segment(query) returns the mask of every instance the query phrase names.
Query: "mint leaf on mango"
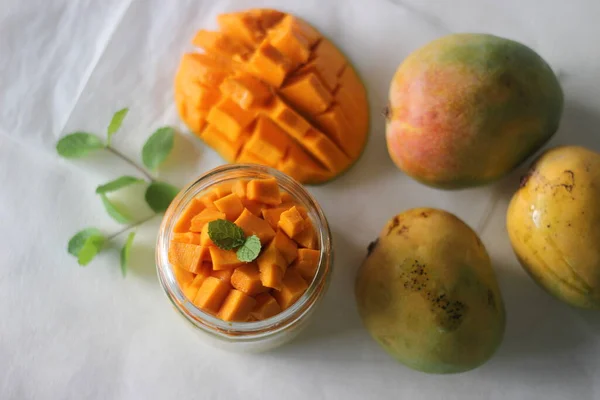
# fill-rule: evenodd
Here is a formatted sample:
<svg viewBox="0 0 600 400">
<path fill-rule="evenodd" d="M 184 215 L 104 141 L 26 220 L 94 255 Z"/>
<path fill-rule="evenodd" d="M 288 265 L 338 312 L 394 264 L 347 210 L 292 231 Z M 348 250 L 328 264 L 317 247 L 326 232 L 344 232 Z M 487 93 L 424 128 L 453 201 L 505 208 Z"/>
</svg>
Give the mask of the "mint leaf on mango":
<svg viewBox="0 0 600 400">
<path fill-rule="evenodd" d="M 131 249 L 135 235 L 135 232 L 130 232 L 123 247 L 122 247 L 120 255 L 120 263 L 121 271 L 124 278 L 126 275 L 127 269 L 129 261 Z"/>
<path fill-rule="evenodd" d="M 143 179 L 131 176 L 122 176 L 118 178 L 105 184 L 101 185 L 96 188 L 96 193 L 99 194 L 112 192 L 133 184 L 145 182 Z"/>
<path fill-rule="evenodd" d="M 222 219 L 218 219 L 208 223 L 208 234 L 210 238 L 215 244 L 218 247 L 224 250 L 231 250 L 243 245 L 245 241 L 245 235 L 242 229 L 232 222 Z"/>
<path fill-rule="evenodd" d="M 119 207 L 112 203 L 103 192 L 100 196 L 103 204 L 108 214 L 117 222 L 124 224 L 131 222 L 131 218 L 127 214 L 117 208 Z"/>
<path fill-rule="evenodd" d="M 59 155 L 65 158 L 81 158 L 96 150 L 103 148 L 105 146 L 102 140 L 96 136 L 92 134 L 84 132 L 76 132 L 65 136 L 57 142 L 56 149 Z"/>
<path fill-rule="evenodd" d="M 172 201 L 178 193 L 179 189 L 174 186 L 167 183 L 161 182 L 152 182 L 148 187 L 145 193 L 145 199 L 150 208 L 157 213 L 160 213 L 166 211 Z"/>
<path fill-rule="evenodd" d="M 121 125 L 129 110 L 127 107 L 115 112 L 108 126 L 107 131 L 107 145 L 110 145 L 112 136 L 120 129 Z"/>
<path fill-rule="evenodd" d="M 251 236 L 247 237 L 243 245 L 239 247 L 236 253 L 238 260 L 245 262 L 251 262 L 255 260 L 258 256 L 260 252 L 261 248 L 261 244 L 260 239 L 255 234 Z"/>
<path fill-rule="evenodd" d="M 144 165 L 149 169 L 153 171 L 161 164 L 163 163 L 173 148 L 175 131 L 172 127 L 162 127 L 155 131 L 149 138 L 144 145 L 142 151 L 142 160 Z"/>
</svg>

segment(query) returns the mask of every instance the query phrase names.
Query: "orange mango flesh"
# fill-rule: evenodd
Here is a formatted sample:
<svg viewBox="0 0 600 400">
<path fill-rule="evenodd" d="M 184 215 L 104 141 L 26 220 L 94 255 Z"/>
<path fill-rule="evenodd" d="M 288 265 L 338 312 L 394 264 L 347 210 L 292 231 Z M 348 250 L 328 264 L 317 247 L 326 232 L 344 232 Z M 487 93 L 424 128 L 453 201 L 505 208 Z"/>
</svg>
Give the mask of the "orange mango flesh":
<svg viewBox="0 0 600 400">
<path fill-rule="evenodd" d="M 315 275 L 318 267 L 320 255 L 320 251 L 306 248 L 298 249 L 297 257 L 292 266 L 294 270 L 300 274 L 307 282 L 311 282 Z"/>
<path fill-rule="evenodd" d="M 193 44 L 202 49 L 203 53 L 188 53 L 182 57 L 175 79 L 175 101 L 180 116 L 192 131 L 229 162 L 244 162 L 257 163 L 274 167 L 304 183 L 318 183 L 330 180 L 345 170 L 359 157 L 366 142 L 369 120 L 366 90 L 352 66 L 336 47 L 306 22 L 292 15 L 267 8 L 218 15 L 220 30 L 215 32 L 200 30 L 193 39 Z"/>
<path fill-rule="evenodd" d="M 281 286 L 281 290 L 273 292 L 273 296 L 282 309 L 286 309 L 299 299 L 306 290 L 308 286 L 305 280 L 300 275 L 298 272 L 290 268 L 286 272 L 283 278 Z"/>
<path fill-rule="evenodd" d="M 285 211 L 280 215 L 280 219 L 278 223 L 278 227 L 282 229 L 289 237 L 293 237 L 298 235 L 304 228 L 304 220 L 297 208 L 294 206 L 289 209 Z"/>
<path fill-rule="evenodd" d="M 224 320 L 242 322 L 269 318 L 288 308 L 301 297 L 314 277 L 318 266 L 320 252 L 317 241 L 317 234 L 306 211 L 289 193 L 280 191 L 277 181 L 267 179 L 239 180 L 218 186 L 192 200 L 175 224 L 169 248 L 169 260 L 175 277 L 184 294 L 195 306 Z M 262 246 L 260 254 L 254 262 L 246 263 L 238 259 L 235 250 L 224 250 L 217 247 L 208 236 L 208 223 L 218 218 L 226 218 L 242 228 L 247 236 L 256 234 L 260 238 Z M 285 230 L 278 227 L 286 213 L 293 216 L 294 235 L 290 237 Z M 252 201 L 256 214 L 247 209 L 245 201 Z M 182 227 L 187 227 L 187 231 L 182 233 Z M 200 232 L 195 232 L 200 224 Z M 309 243 L 310 248 L 302 244 Z"/>
<path fill-rule="evenodd" d="M 256 302 L 255 306 L 251 312 L 252 317 L 257 320 L 263 320 L 267 318 L 271 317 L 281 312 L 281 308 L 275 299 L 271 294 L 267 293 L 263 293 L 255 296 Z"/>
<path fill-rule="evenodd" d="M 235 269 L 231 277 L 231 283 L 234 288 L 241 291 L 250 296 L 254 296 L 263 292 L 268 291 L 267 287 L 263 286 L 260 276 L 260 272 L 257 264 L 252 262 Z"/>
<path fill-rule="evenodd" d="M 213 203 L 219 211 L 223 213 L 225 218 L 230 221 L 235 221 L 240 215 L 244 211 L 244 206 L 240 198 L 236 194 L 232 193 L 216 200 Z"/>
</svg>

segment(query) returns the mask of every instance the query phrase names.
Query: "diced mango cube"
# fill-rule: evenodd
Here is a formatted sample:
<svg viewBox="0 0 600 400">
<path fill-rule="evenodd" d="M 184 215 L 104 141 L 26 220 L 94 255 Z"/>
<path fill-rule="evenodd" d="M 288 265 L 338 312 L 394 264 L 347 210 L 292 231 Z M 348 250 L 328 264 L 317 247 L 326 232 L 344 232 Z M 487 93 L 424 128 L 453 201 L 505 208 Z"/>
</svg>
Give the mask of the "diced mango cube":
<svg viewBox="0 0 600 400">
<path fill-rule="evenodd" d="M 281 312 L 281 308 L 277 302 L 274 297 L 267 293 L 261 293 L 255 297 L 256 303 L 252 311 L 251 312 L 251 316 L 258 320 L 263 320 L 273 316 Z"/>
<path fill-rule="evenodd" d="M 248 54 L 251 50 L 248 46 L 221 32 L 209 31 L 203 29 L 198 31 L 192 41 L 193 44 L 206 50 L 206 52 L 213 52 L 219 54 L 227 54 L 231 56 L 238 54 L 243 55 Z"/>
<path fill-rule="evenodd" d="M 306 148 L 310 150 L 311 154 L 327 167 L 331 171 L 340 171 L 346 168 L 349 164 L 350 160 L 346 154 L 339 148 L 335 144 L 332 140 L 322 133 L 315 130 L 310 130 L 305 136 L 303 144 Z"/>
<path fill-rule="evenodd" d="M 293 145 L 289 150 L 285 158 L 278 163 L 277 168 L 288 175 L 305 182 L 319 182 L 325 179 L 331 173 L 324 168 L 320 166 L 302 149 L 297 145 Z"/>
<path fill-rule="evenodd" d="M 270 117 L 291 136 L 296 139 L 301 140 L 311 127 L 311 125 L 299 114 L 292 109 L 283 101 L 279 98 L 277 96 L 271 107 L 267 110 Z"/>
<path fill-rule="evenodd" d="M 275 206 L 281 203 L 281 195 L 279 190 L 279 186 L 275 178 L 267 178 L 265 179 L 254 179 L 248 182 L 247 189 L 247 196 L 249 200 L 252 200 Z"/>
<path fill-rule="evenodd" d="M 219 310 L 231 288 L 230 284 L 220 279 L 211 276 L 204 279 L 192 303 L 202 310 L 214 314 L 216 314 Z"/>
<path fill-rule="evenodd" d="M 211 246 L 209 248 L 211 260 L 212 260 L 213 268 L 214 271 L 236 268 L 244 264 L 238 259 L 235 251 L 231 250 L 224 250 L 220 248 Z"/>
<path fill-rule="evenodd" d="M 211 191 L 207 193 L 202 196 L 197 198 L 200 202 L 204 204 L 205 208 L 209 208 L 215 210 L 216 210 L 216 208 L 213 203 L 218 197 L 217 194 Z"/>
<path fill-rule="evenodd" d="M 246 189 L 248 181 L 246 180 L 237 180 L 233 186 L 232 191 L 234 193 L 242 200 L 246 198 Z"/>
<path fill-rule="evenodd" d="M 287 262 L 281 253 L 272 242 L 261 252 L 256 261 L 259 268 L 261 280 L 264 287 L 278 288 L 283 274 L 287 268 L 288 263 Z M 281 272 L 280 274 L 272 267 L 277 267 Z"/>
<path fill-rule="evenodd" d="M 280 290 L 284 272 L 278 265 L 272 264 L 264 264 L 259 268 L 261 280 L 263 286 Z"/>
<path fill-rule="evenodd" d="M 337 103 L 334 106 L 324 113 L 316 116 L 315 120 L 323 131 L 328 133 L 330 138 L 340 147 L 343 149 L 346 154 L 352 157 L 358 156 L 362 150 L 362 141 L 358 140 L 347 140 L 347 137 L 351 131 L 351 129 L 341 108 Z"/>
<path fill-rule="evenodd" d="M 188 299 L 189 301 L 193 301 L 203 281 L 210 275 L 211 269 L 211 265 L 207 263 L 203 263 L 197 274 L 192 281 L 187 287 L 183 289 L 184 294 Z"/>
<path fill-rule="evenodd" d="M 251 311 L 256 304 L 256 300 L 240 291 L 235 289 L 232 289 L 225 299 L 218 313 L 218 317 L 225 321 L 234 321 L 243 322 L 248 320 Z"/>
<path fill-rule="evenodd" d="M 251 200 L 245 198 L 241 200 L 243 204 L 246 209 L 259 218 L 262 214 L 262 209 L 265 208 L 265 205 L 259 202 Z"/>
<path fill-rule="evenodd" d="M 200 244 L 203 246 L 212 247 L 216 246 L 212 240 L 211 240 L 209 235 L 208 232 L 208 224 L 205 224 L 202 229 L 202 231 L 200 237 Z"/>
<path fill-rule="evenodd" d="M 242 108 L 242 109 L 247 110 L 255 107 L 259 107 L 267 103 L 272 96 L 272 93 L 267 85 L 266 85 L 258 79 L 248 74 L 240 74 L 236 76 L 230 77 L 224 80 L 220 87 L 221 92 L 226 96 L 230 98 Z"/>
<path fill-rule="evenodd" d="M 280 218 L 278 225 L 288 236 L 292 238 L 299 234 L 304 228 L 304 220 L 302 216 L 295 205 L 289 209 L 281 213 Z"/>
<path fill-rule="evenodd" d="M 293 16 L 288 14 L 283 19 L 280 25 L 280 29 L 291 30 L 301 35 L 307 42 L 310 47 L 311 47 L 321 39 L 321 36 L 318 31 L 308 24 L 299 18 Z"/>
<path fill-rule="evenodd" d="M 183 243 L 171 241 L 170 244 L 168 254 L 169 261 L 172 265 L 186 270 L 194 273 L 200 266 L 203 256 L 204 250 L 202 246 L 187 243 Z"/>
<path fill-rule="evenodd" d="M 313 116 L 322 113 L 328 108 L 332 101 L 333 97 L 323 84 L 316 74 L 311 72 L 303 75 L 298 76 L 286 83 L 281 90 L 282 95 L 293 105 L 303 113 Z"/>
<path fill-rule="evenodd" d="M 295 303 L 304 293 L 308 287 L 307 284 L 298 272 L 290 268 L 286 272 L 283 278 L 280 290 L 274 291 L 272 294 L 282 309 L 285 310 Z"/>
<path fill-rule="evenodd" d="M 203 131 L 201 135 L 201 139 L 218 153 L 226 160 L 229 162 L 234 162 L 244 142 L 241 132 L 236 141 L 231 141 L 220 131 L 214 125 L 208 125 Z"/>
<path fill-rule="evenodd" d="M 237 40 L 240 41 L 253 48 L 261 41 L 264 36 L 264 33 L 258 20 L 251 15 L 244 12 L 236 12 L 232 13 L 228 13 L 217 15 L 217 21 L 222 31 Z"/>
<path fill-rule="evenodd" d="M 320 256 L 320 251 L 314 249 L 302 248 L 297 250 L 297 257 L 292 266 L 304 279 L 308 282 L 312 281 L 316 273 L 319 264 Z"/>
<path fill-rule="evenodd" d="M 327 40 L 323 40 L 318 43 L 314 50 L 314 53 L 317 59 L 318 59 L 332 71 L 337 77 L 341 74 L 346 64 L 345 58 L 341 52 L 334 46 L 332 42 Z"/>
<path fill-rule="evenodd" d="M 282 191 L 281 193 L 280 191 L 282 203 L 293 202 L 294 200 L 293 196 L 288 192 Z"/>
<path fill-rule="evenodd" d="M 226 196 L 232 193 L 232 189 L 233 185 L 231 182 L 223 182 L 223 183 L 216 185 L 212 190 L 212 192 L 216 195 L 216 199 L 213 202 Z"/>
<path fill-rule="evenodd" d="M 194 217 L 191 222 L 190 231 L 195 232 L 201 232 L 205 224 L 220 219 L 226 219 L 226 214 L 217 210 L 205 209 Z"/>
<path fill-rule="evenodd" d="M 203 53 L 188 53 L 183 55 L 179 70 L 180 78 L 181 79 L 189 80 L 198 82 L 209 87 L 214 86 L 218 86 L 231 71 L 232 69 L 231 63 L 227 62 L 221 58 L 217 58 L 213 56 Z"/>
<path fill-rule="evenodd" d="M 257 235 L 263 245 L 267 243 L 275 236 L 275 232 L 267 222 L 261 218 L 255 215 L 246 208 L 245 208 L 241 215 L 236 220 L 234 223 L 242 229 L 247 237 L 253 235 Z"/>
<path fill-rule="evenodd" d="M 254 114 L 243 109 L 237 104 L 229 98 L 225 98 L 212 107 L 206 119 L 212 125 L 217 128 L 219 132 L 231 142 L 235 142 L 239 138 L 243 131 L 254 119 Z"/>
<path fill-rule="evenodd" d="M 294 30 L 292 26 L 289 24 L 274 30 L 269 39 L 270 43 L 274 47 L 288 59 L 292 62 L 294 67 L 308 61 L 311 52 L 310 45 L 307 39 L 298 32 Z"/>
<path fill-rule="evenodd" d="M 245 145 L 245 149 L 254 154 L 260 154 L 263 160 L 271 164 L 276 164 L 279 160 L 283 158 L 291 141 L 285 132 L 269 119 L 265 117 L 259 116 L 252 135 Z"/>
<path fill-rule="evenodd" d="M 281 213 L 287 210 L 287 208 L 283 207 L 277 207 L 275 208 L 263 208 L 262 211 L 262 216 L 264 220 L 268 222 L 271 227 L 275 230 L 278 228 L 278 224 L 280 217 Z"/>
<path fill-rule="evenodd" d="M 306 248 L 313 249 L 317 249 L 318 245 L 318 240 L 315 229 L 309 219 L 304 219 L 304 228 L 302 231 L 292 238 L 300 246 Z"/>
<path fill-rule="evenodd" d="M 212 276 L 224 281 L 228 283 L 231 283 L 231 279 L 235 269 L 226 269 L 222 270 L 212 270 L 210 274 L 210 276 Z"/>
<path fill-rule="evenodd" d="M 265 41 L 259 46 L 249 60 L 248 65 L 251 73 L 269 84 L 277 88 L 281 86 L 286 76 L 293 66 L 288 58 L 283 55 L 275 48 L 272 45 Z"/>
<path fill-rule="evenodd" d="M 175 279 L 178 283 L 182 290 L 186 290 L 185 289 L 189 284 L 191 284 L 195 276 L 193 273 L 185 269 L 175 266 L 177 265 L 172 265 L 172 269 Z"/>
<path fill-rule="evenodd" d="M 188 232 L 184 233 L 174 233 L 173 236 L 172 240 L 175 242 L 186 243 L 198 245 L 202 244 L 201 243 L 201 239 L 200 241 L 201 235 L 200 234 L 192 232 Z"/>
<path fill-rule="evenodd" d="M 192 218 L 206 208 L 206 205 L 197 198 L 193 198 L 181 214 L 178 219 L 174 226 L 173 232 L 179 232 L 184 233 L 189 231 L 190 226 Z"/>
<path fill-rule="evenodd" d="M 278 230 L 272 242 L 275 248 L 277 248 L 284 258 L 289 265 L 296 259 L 298 252 L 297 246 L 296 242 L 289 238 L 282 230 Z"/>
<path fill-rule="evenodd" d="M 237 158 L 236 162 L 239 163 L 254 164 L 258 164 L 265 165 L 266 161 L 254 154 L 248 149 L 244 148 L 245 149 L 242 149 Z"/>
<path fill-rule="evenodd" d="M 234 288 L 241 291 L 250 296 L 254 296 L 268 290 L 268 288 L 264 287 L 261 282 L 259 269 L 257 263 L 249 263 L 235 269 L 231 277 L 231 283 Z"/>
<path fill-rule="evenodd" d="M 225 215 L 225 218 L 230 221 L 235 221 L 240 215 L 244 211 L 244 206 L 239 198 L 236 194 L 232 193 L 228 195 L 215 201 L 214 203 L 218 210 Z"/>
</svg>

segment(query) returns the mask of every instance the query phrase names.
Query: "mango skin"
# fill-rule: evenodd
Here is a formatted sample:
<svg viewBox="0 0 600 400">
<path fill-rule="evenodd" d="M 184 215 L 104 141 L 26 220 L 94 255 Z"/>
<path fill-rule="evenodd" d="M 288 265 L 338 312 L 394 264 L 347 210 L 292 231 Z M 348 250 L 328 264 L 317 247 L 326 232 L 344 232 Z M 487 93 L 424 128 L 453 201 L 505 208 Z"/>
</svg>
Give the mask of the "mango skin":
<svg viewBox="0 0 600 400">
<path fill-rule="evenodd" d="M 356 280 L 355 293 L 359 314 L 367 330 L 383 349 L 397 360 L 413 369 L 429 373 L 457 373 L 473 369 L 482 364 L 492 356 L 502 341 L 505 328 L 505 312 L 503 300 L 487 253 L 476 233 L 457 217 L 445 211 L 428 208 L 416 208 L 398 215 L 387 223 L 378 239 L 369 246 L 369 254 L 359 270 Z"/>
<path fill-rule="evenodd" d="M 527 176 L 522 179 L 520 189 L 514 194 L 507 212 L 507 228 L 512 246 L 519 261 L 532 278 L 551 294 L 572 306 L 589 309 L 600 309 L 600 154 L 579 146 L 561 146 L 546 151 L 533 164 Z"/>
<path fill-rule="evenodd" d="M 557 131 L 563 108 L 563 92 L 555 75 L 547 63 L 531 49 L 517 42 L 491 35 L 466 33 L 449 35 L 433 41 L 409 55 L 396 71 L 390 87 L 386 132 L 388 151 L 395 164 L 408 175 L 425 184 L 446 189 L 457 189 L 485 184 L 504 176 L 540 148 Z"/>
</svg>

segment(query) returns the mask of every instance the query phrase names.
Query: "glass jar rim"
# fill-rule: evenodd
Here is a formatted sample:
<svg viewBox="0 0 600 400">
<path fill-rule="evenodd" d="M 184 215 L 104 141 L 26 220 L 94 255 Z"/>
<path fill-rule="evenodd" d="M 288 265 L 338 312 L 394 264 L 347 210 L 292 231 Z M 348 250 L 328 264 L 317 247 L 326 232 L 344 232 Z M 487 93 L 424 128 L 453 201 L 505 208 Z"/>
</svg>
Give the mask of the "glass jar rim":
<svg viewBox="0 0 600 400">
<path fill-rule="evenodd" d="M 270 167 L 256 164 L 225 164 L 208 171 L 187 185 L 174 199 L 163 216 L 157 241 L 156 264 L 159 280 L 167 296 L 174 306 L 192 324 L 205 331 L 224 338 L 255 339 L 278 332 L 286 328 L 302 318 L 309 310 L 313 299 L 320 295 L 320 290 L 324 285 L 330 268 L 332 251 L 331 234 L 328 223 L 321 208 L 311 194 L 298 182 L 284 173 Z M 227 322 L 201 310 L 188 300 L 178 284 L 168 259 L 168 247 L 177 218 L 193 198 L 203 191 L 217 184 L 235 179 L 227 174 L 233 172 L 247 173 L 249 176 L 241 176 L 237 178 L 249 178 L 253 175 L 265 178 L 270 176 L 275 178 L 280 186 L 307 207 L 307 211 L 316 229 L 320 250 L 319 262 L 315 276 L 305 292 L 293 305 L 274 316 L 261 321 L 243 322 Z M 215 181 L 210 180 L 220 177 L 223 179 Z"/>
</svg>

